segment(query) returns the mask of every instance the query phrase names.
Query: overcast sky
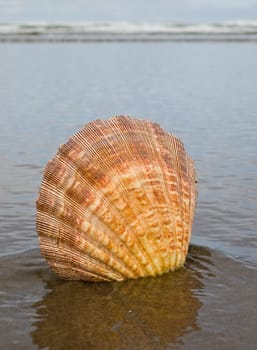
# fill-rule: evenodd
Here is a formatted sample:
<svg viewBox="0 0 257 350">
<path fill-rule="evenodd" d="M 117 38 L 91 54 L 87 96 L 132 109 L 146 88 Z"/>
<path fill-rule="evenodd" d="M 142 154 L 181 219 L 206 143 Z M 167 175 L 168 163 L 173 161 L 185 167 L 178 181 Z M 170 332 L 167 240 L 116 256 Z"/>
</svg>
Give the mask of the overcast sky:
<svg viewBox="0 0 257 350">
<path fill-rule="evenodd" d="M 0 22 L 22 22 L 31 21 L 64 22 L 103 21 L 123 21 L 146 22 L 188 22 L 205 21 L 203 22 L 245 19 L 257 19 L 257 0 L 0 0 Z"/>
</svg>

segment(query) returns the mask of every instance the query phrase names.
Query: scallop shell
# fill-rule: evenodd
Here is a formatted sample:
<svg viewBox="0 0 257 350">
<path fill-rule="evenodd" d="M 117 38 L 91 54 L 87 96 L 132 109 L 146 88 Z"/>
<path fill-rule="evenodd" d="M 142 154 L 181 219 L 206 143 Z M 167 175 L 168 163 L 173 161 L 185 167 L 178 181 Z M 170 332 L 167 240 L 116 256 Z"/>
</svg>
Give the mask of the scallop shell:
<svg viewBox="0 0 257 350">
<path fill-rule="evenodd" d="M 37 202 L 37 229 L 40 240 L 41 252 L 56 273 L 66 279 L 76 279 L 96 281 L 108 281 L 159 275 L 183 266 L 187 254 L 192 226 L 196 197 L 196 178 L 194 164 L 185 151 L 183 144 L 179 139 L 163 130 L 158 124 L 125 116 L 117 116 L 105 121 L 97 120 L 88 124 L 61 146 L 55 156 L 46 166 Z"/>
</svg>

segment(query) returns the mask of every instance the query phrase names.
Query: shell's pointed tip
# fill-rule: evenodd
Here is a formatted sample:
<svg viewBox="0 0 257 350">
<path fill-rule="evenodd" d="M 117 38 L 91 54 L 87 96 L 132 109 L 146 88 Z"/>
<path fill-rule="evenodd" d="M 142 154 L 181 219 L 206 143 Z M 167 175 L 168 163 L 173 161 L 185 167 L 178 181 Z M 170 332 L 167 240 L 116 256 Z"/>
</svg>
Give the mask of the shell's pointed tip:
<svg viewBox="0 0 257 350">
<path fill-rule="evenodd" d="M 156 123 L 124 114 L 114 116 L 106 120 L 98 119 L 87 124 L 65 144 L 60 146 L 56 156 L 47 163 L 36 204 L 37 210 L 37 229 L 40 240 L 41 251 L 53 269 L 63 278 L 99 281 L 105 281 L 131 279 L 148 276 L 155 276 L 181 267 L 184 263 L 191 232 L 197 191 L 194 164 L 177 138 L 166 132 Z"/>
</svg>

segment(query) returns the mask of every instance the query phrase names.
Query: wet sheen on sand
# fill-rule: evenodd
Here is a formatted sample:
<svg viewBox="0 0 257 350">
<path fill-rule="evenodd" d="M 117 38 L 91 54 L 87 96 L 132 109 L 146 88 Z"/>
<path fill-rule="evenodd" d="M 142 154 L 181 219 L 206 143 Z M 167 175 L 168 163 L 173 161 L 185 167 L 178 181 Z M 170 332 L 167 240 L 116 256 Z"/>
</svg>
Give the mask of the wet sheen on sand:
<svg viewBox="0 0 257 350">
<path fill-rule="evenodd" d="M 1 317 L 0 325 L 3 330 L 1 342 L 4 349 L 63 349 L 63 344 L 68 349 L 88 348 L 93 349 L 190 349 L 194 348 L 205 349 L 207 341 L 212 348 L 229 349 L 242 349 L 247 341 L 249 349 L 253 349 L 257 341 L 257 336 L 255 331 L 257 316 L 252 307 L 256 299 L 257 271 L 221 254 L 205 248 L 191 246 L 190 251 L 185 268 L 173 273 L 169 273 L 157 278 L 149 278 L 110 283 L 93 283 L 64 281 L 57 278 L 50 270 L 40 255 L 38 250 L 32 250 L 22 254 L 1 258 L 1 280 L 3 284 L 1 296 L 1 310 L 7 317 Z M 15 287 L 19 282 L 19 290 Z M 226 346 L 229 338 L 229 347 Z"/>
</svg>

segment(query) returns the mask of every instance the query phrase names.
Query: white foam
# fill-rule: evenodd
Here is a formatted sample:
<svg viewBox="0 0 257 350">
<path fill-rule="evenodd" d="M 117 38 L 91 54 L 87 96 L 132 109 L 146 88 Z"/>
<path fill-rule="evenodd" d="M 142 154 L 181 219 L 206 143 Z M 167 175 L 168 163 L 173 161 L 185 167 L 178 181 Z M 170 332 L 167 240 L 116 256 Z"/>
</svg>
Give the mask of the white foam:
<svg viewBox="0 0 257 350">
<path fill-rule="evenodd" d="M 238 20 L 220 23 L 213 23 L 183 24 L 178 23 L 170 24 L 135 23 L 121 22 L 100 23 L 96 22 L 76 23 L 23 23 L 21 24 L 13 23 L 0 24 L 0 34 L 33 35 L 37 34 L 41 35 L 48 34 L 93 34 L 91 33 L 98 34 L 146 34 L 150 35 L 161 34 L 257 34 L 257 21 Z"/>
</svg>

